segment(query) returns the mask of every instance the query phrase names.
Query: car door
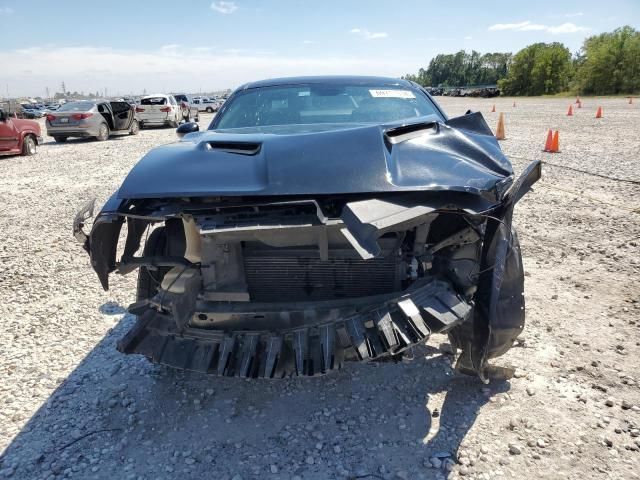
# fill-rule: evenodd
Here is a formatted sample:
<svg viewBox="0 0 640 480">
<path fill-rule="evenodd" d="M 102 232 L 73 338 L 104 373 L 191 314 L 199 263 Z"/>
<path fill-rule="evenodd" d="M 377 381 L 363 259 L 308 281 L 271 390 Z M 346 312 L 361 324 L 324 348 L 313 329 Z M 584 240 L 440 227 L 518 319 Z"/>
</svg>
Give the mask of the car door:
<svg viewBox="0 0 640 480">
<path fill-rule="evenodd" d="M 13 151 L 17 149 L 19 141 L 19 133 L 8 113 L 3 112 L 1 116 L 3 118 L 0 122 L 0 152 Z"/>
<path fill-rule="evenodd" d="M 134 116 L 134 110 L 129 103 L 125 102 L 115 102 L 109 102 L 113 112 L 114 118 L 115 129 L 119 131 L 130 130 Z"/>
</svg>

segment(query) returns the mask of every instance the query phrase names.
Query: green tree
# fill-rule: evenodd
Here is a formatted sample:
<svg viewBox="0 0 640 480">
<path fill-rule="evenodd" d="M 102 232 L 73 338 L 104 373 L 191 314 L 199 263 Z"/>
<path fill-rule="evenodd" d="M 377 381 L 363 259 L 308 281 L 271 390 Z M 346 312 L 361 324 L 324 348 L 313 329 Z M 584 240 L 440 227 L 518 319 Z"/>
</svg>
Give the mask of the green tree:
<svg viewBox="0 0 640 480">
<path fill-rule="evenodd" d="M 462 50 L 454 54 L 439 54 L 431 60 L 426 70 L 421 68 L 417 74 L 407 74 L 404 78 L 415 81 L 423 86 L 465 86 L 487 84 L 496 84 L 498 80 L 506 75 L 511 59 L 511 53 L 488 53 L 483 55 L 476 51 L 469 53 Z"/>
<path fill-rule="evenodd" d="M 628 25 L 613 31 L 590 37 L 585 40 L 580 55 L 579 62 L 576 62 L 576 71 L 574 87 L 581 94 L 608 94 L 631 93 L 640 91 L 640 33 Z"/>
<path fill-rule="evenodd" d="M 498 82 L 501 92 L 508 95 L 533 95 L 552 94 L 565 91 L 568 87 L 572 72 L 571 54 L 569 50 L 560 43 L 555 42 L 550 44 L 538 43 L 527 46 L 514 56 L 506 77 Z"/>
</svg>

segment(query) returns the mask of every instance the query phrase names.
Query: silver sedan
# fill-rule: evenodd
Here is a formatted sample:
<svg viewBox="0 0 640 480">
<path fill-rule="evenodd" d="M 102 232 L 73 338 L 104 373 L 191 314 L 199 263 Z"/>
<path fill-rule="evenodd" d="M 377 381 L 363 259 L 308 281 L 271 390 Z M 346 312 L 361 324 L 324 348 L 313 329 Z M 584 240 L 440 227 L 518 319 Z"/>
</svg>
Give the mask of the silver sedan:
<svg viewBox="0 0 640 480">
<path fill-rule="evenodd" d="M 81 101 L 65 103 L 57 111 L 49 113 L 46 117 L 47 134 L 53 137 L 56 142 L 64 142 L 70 137 L 94 137 L 100 141 L 106 140 L 112 135 L 130 134 L 136 135 L 140 128 L 134 107 L 126 102 L 110 101 Z"/>
</svg>

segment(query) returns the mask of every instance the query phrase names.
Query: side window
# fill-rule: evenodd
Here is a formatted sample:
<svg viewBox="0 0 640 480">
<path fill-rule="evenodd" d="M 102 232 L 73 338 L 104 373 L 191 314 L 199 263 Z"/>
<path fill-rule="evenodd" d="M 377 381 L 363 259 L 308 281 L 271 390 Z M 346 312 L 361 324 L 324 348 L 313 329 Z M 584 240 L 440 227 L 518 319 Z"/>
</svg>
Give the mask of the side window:
<svg viewBox="0 0 640 480">
<path fill-rule="evenodd" d="M 175 99 L 172 95 L 171 97 L 170 95 L 169 100 L 172 105 L 176 105 L 177 104 Z"/>
</svg>

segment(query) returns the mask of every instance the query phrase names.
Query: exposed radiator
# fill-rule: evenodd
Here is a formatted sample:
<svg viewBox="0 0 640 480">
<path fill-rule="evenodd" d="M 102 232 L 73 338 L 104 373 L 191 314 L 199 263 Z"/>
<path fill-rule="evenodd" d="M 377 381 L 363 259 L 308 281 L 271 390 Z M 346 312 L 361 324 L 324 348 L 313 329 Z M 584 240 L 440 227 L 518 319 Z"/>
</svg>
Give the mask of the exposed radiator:
<svg viewBox="0 0 640 480">
<path fill-rule="evenodd" d="M 319 257 L 318 249 L 302 248 L 256 248 L 246 245 L 243 250 L 245 274 L 251 300 L 269 302 L 317 300 L 348 298 L 381 294 L 400 290 L 403 265 L 398 255 L 387 251 L 385 257 L 363 261 L 353 249 L 329 249 L 329 260 L 323 262 Z"/>
</svg>

